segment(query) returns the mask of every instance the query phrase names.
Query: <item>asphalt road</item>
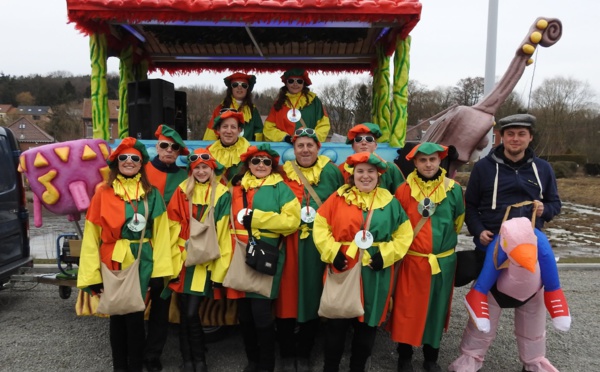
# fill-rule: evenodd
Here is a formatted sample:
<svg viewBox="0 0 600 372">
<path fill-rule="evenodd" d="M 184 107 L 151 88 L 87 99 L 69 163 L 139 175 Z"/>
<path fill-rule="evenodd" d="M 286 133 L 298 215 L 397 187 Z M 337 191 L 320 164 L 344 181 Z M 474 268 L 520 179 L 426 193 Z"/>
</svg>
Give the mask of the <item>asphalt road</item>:
<svg viewBox="0 0 600 372">
<path fill-rule="evenodd" d="M 77 317 L 74 310 L 76 289 L 71 298 L 64 300 L 58 297 L 58 287 L 46 284 L 39 284 L 33 288 L 31 283 L 18 283 L 14 288 L 0 291 L 0 371 L 111 371 L 111 354 L 108 339 L 108 320 L 96 317 Z M 600 269 L 563 268 L 559 272 L 573 318 L 572 329 L 565 334 L 554 330 L 548 316 L 547 329 L 547 356 L 560 371 L 600 371 L 600 362 L 597 357 L 600 343 L 600 326 L 596 317 L 600 312 L 600 300 L 597 294 L 600 283 Z M 521 365 L 518 359 L 512 328 L 512 311 L 504 311 L 497 338 L 490 350 L 482 371 L 521 371 Z M 211 372 L 241 371 L 246 362 L 239 333 L 234 327 L 227 338 L 218 342 L 208 344 L 208 365 Z M 443 338 L 439 363 L 445 369 L 458 355 L 458 347 L 467 317 L 462 301 L 467 288 L 460 288 L 455 291 L 452 315 L 448 332 Z M 379 330 L 370 371 L 395 371 L 396 359 L 395 348 L 385 331 Z M 163 356 L 164 372 L 177 371 L 180 361 L 177 337 L 177 326 L 173 325 Z M 313 371 L 322 370 L 322 333 L 316 341 Z M 422 352 L 416 351 L 414 365 L 416 371 L 421 371 Z M 346 352 L 342 365 L 341 372 L 347 370 L 348 356 Z"/>
</svg>

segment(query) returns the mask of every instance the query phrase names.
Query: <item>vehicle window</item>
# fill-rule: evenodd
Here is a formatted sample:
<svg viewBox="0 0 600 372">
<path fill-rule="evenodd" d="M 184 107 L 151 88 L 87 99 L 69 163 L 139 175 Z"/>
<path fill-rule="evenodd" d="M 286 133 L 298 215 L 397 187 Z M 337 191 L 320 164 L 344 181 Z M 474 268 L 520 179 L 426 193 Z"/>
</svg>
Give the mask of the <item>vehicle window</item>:
<svg viewBox="0 0 600 372">
<path fill-rule="evenodd" d="M 12 151 L 6 136 L 0 136 L 0 164 L 11 164 L 11 166 L 4 166 L 0 167 L 0 194 L 8 190 L 12 190 L 15 184 L 16 179 L 15 170 L 13 166 Z"/>
</svg>

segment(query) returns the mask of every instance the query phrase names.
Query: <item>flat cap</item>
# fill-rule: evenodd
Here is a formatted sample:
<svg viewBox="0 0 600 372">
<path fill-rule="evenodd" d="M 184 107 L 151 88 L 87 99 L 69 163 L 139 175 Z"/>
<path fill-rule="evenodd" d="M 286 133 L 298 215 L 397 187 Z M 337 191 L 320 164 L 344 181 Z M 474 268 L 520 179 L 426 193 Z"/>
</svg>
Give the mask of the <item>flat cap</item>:
<svg viewBox="0 0 600 372">
<path fill-rule="evenodd" d="M 516 115 L 511 115 L 498 120 L 497 124 L 503 129 L 510 127 L 534 127 L 536 120 L 535 116 L 528 114 L 514 114 Z"/>
</svg>

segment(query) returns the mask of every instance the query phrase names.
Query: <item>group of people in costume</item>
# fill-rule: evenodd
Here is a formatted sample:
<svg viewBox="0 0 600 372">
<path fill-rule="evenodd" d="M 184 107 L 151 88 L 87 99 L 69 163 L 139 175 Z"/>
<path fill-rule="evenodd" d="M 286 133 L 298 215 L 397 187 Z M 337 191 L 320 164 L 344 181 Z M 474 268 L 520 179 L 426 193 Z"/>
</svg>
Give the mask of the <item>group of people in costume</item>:
<svg viewBox="0 0 600 372">
<path fill-rule="evenodd" d="M 501 303 L 496 294 L 501 288 L 495 262 L 526 266 L 539 274 L 528 297 L 519 299 L 517 306 L 529 306 L 523 321 L 537 324 L 518 334 L 522 364 L 525 371 L 556 371 L 545 356 L 543 296 L 559 329 L 567 330 L 571 319 L 560 285 L 551 249 L 539 229 L 561 210 L 552 169 L 529 150 L 533 125 L 519 117 L 500 122 L 504 143 L 476 165 L 466 191 L 466 208 L 461 185 L 449 178 L 441 164 L 449 148 L 433 143 L 419 143 L 405 158 L 415 169 L 405 177 L 395 163 L 383 160 L 375 153 L 381 130 L 373 123 L 356 124 L 346 136 L 354 151 L 339 167 L 318 152 L 329 131 L 329 120 L 318 98 L 306 88 L 312 83 L 304 70 L 292 69 L 281 77 L 285 84 L 263 126 L 249 94 L 256 81 L 253 75 L 236 73 L 224 79 L 228 93 L 213 115 L 205 139 L 215 140 L 210 146 L 190 151 L 175 130 L 161 124 L 156 132 L 158 155 L 150 161 L 145 145 L 133 138 L 125 138 L 107 159 L 111 175 L 93 197 L 86 218 L 77 286 L 94 295 L 104 293 L 101 262 L 115 270 L 127 269 L 141 251 L 139 272 L 142 297 L 150 299 L 147 335 L 144 328 L 144 311 L 110 316 L 110 338 L 114 371 L 161 371 L 160 357 L 166 340 L 171 296 L 175 292 L 180 314 L 179 339 L 183 372 L 209 371 L 199 307 L 206 299 L 225 298 L 237 302 L 239 324 L 247 360 L 244 372 L 258 372 L 278 370 L 305 372 L 313 370 L 312 349 L 319 330 L 325 332 L 323 372 L 339 371 L 348 328 L 353 327 L 349 371 L 364 371 L 373 351 L 377 328 L 384 325 L 398 349 L 397 371 L 413 371 L 413 347 L 423 347 L 425 371 L 442 371 L 438 359 L 442 335 L 449 318 L 455 278 L 467 282 L 476 278 L 482 265 L 482 276 L 465 300 L 473 321 L 468 324 L 461 345 L 462 354 L 450 367 L 453 371 L 474 372 L 480 369 L 487 349 L 492 342 Z M 322 294 L 331 274 L 357 272 L 360 284 L 357 296 L 362 308 L 361 315 L 327 317 L 323 325 Z M 525 200 L 533 201 L 510 216 L 537 215 L 528 240 L 518 236 L 514 242 L 502 234 L 502 215 L 510 205 Z M 249 263 L 265 247 L 274 247 L 274 256 L 266 261 L 273 271 L 247 277 L 260 279 L 262 290 L 253 290 L 233 279 L 257 268 Z M 457 237 L 465 219 L 477 246 L 466 274 L 457 271 Z M 208 232 L 201 241 L 218 251 L 215 257 L 199 263 L 191 262 L 199 225 Z M 280 155 L 266 143 L 251 145 L 250 140 L 290 142 L 296 158 L 280 164 Z M 499 255 L 495 240 L 501 239 L 500 247 L 536 248 L 536 255 L 525 264 L 508 253 Z M 188 158 L 185 171 L 174 164 L 178 155 Z M 241 256 L 253 268 L 235 266 Z"/>
</svg>

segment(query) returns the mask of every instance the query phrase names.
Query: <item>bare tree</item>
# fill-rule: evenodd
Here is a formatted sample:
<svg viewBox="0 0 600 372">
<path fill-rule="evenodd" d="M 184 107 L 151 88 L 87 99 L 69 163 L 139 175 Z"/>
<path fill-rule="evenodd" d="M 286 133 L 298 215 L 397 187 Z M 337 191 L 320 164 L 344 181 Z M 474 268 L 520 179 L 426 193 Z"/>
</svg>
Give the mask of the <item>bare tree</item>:
<svg viewBox="0 0 600 372">
<path fill-rule="evenodd" d="M 81 109 L 80 104 L 74 101 L 69 104 L 63 104 L 52 107 L 52 113 L 50 117 L 50 121 L 45 126 L 45 130 L 59 142 L 72 140 L 82 138 Z"/>
<path fill-rule="evenodd" d="M 349 79 L 344 78 L 340 80 L 335 84 L 325 86 L 319 94 L 319 96 L 329 116 L 331 127 L 331 133 L 345 134 L 354 124 L 354 116 L 355 100 L 358 89 L 358 85 L 351 85 Z"/>
<path fill-rule="evenodd" d="M 484 77 L 469 77 L 460 80 L 457 84 L 457 86 L 453 88 L 453 98 L 456 104 L 467 106 L 472 106 L 476 104 L 483 97 L 484 87 Z"/>
<path fill-rule="evenodd" d="M 356 96 L 354 102 L 354 122 L 357 123 L 371 122 L 372 120 L 371 114 L 372 98 L 371 90 L 367 86 L 366 84 L 360 84 L 357 89 Z"/>
<path fill-rule="evenodd" d="M 188 128 L 190 131 L 188 139 L 193 140 L 201 140 L 214 110 L 222 100 L 223 92 L 218 90 L 213 86 L 202 86 L 196 85 L 194 86 L 181 88 L 187 93 L 188 109 L 187 108 L 188 123 Z"/>
<path fill-rule="evenodd" d="M 586 136 L 585 123 L 597 113 L 597 106 L 593 103 L 594 93 L 588 83 L 571 78 L 557 77 L 545 80 L 532 94 L 532 112 L 537 118 L 537 134 L 538 138 L 536 150 L 540 153 L 547 154 L 564 154 L 573 150 L 579 138 Z"/>
<path fill-rule="evenodd" d="M 408 98 L 408 125 L 410 126 L 415 125 L 424 120 L 433 116 L 449 107 L 453 104 L 452 88 L 446 87 L 438 87 L 433 90 L 430 90 L 424 85 L 415 80 L 409 81 L 408 89 L 409 93 Z"/>
</svg>

